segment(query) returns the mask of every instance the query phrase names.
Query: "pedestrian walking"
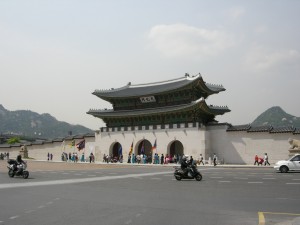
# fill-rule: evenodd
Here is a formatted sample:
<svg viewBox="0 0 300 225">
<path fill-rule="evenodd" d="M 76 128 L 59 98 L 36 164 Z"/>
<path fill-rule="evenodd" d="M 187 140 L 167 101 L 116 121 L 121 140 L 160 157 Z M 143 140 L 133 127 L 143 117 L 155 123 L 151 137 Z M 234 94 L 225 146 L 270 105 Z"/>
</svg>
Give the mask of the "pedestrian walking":
<svg viewBox="0 0 300 225">
<path fill-rule="evenodd" d="M 215 167 L 217 164 L 217 157 L 215 153 L 214 153 L 213 158 L 213 162 Z"/>
<path fill-rule="evenodd" d="M 254 165 L 257 165 L 255 164 L 259 165 L 258 158 L 259 160 L 258 155 L 255 155 L 255 160 Z"/>
<path fill-rule="evenodd" d="M 200 165 L 202 163 L 204 165 L 203 159 L 204 159 L 201 153 L 200 156 L 198 164 Z"/>
<path fill-rule="evenodd" d="M 268 156 L 266 152 L 264 157 L 264 161 L 265 165 L 264 163 L 265 167 L 268 163 L 269 166 L 270 164 L 268 161 Z"/>
</svg>

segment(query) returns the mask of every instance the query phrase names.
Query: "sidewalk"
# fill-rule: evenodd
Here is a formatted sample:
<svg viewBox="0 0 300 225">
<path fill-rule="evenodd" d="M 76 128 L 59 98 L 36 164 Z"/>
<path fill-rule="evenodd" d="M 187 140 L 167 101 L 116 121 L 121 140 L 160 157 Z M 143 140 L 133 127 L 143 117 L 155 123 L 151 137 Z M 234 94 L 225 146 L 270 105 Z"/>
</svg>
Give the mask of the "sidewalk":
<svg viewBox="0 0 300 225">
<path fill-rule="evenodd" d="M 180 164 L 168 163 L 170 164 L 145 164 L 139 163 L 141 164 L 135 163 L 126 163 L 128 162 L 120 163 L 121 162 L 113 163 L 109 163 L 97 161 L 92 163 L 86 162 L 82 162 L 78 161 L 77 163 L 73 162 L 57 161 L 37 160 L 26 160 L 29 161 L 44 162 L 53 163 L 57 163 L 76 164 L 90 164 L 107 165 L 111 165 L 111 166 L 115 165 L 134 166 L 141 166 L 164 167 L 171 167 L 180 166 Z M 261 166 L 246 164 L 243 165 L 239 164 L 219 164 L 216 166 L 215 166 L 207 164 L 205 165 L 197 165 L 198 168 L 213 168 L 211 167 L 220 168 L 273 168 L 273 166 L 272 165 L 268 166 Z"/>
</svg>

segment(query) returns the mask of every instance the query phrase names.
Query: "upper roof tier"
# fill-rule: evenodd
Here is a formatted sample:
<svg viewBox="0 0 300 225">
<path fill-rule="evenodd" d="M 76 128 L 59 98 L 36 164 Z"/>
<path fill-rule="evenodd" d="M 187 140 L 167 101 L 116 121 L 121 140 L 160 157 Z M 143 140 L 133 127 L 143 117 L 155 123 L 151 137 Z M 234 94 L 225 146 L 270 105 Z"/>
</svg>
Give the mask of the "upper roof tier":
<svg viewBox="0 0 300 225">
<path fill-rule="evenodd" d="M 139 97 L 165 93 L 175 91 L 180 89 L 187 88 L 188 86 L 192 87 L 196 87 L 202 91 L 202 92 L 207 93 L 207 96 L 213 94 L 218 93 L 226 89 L 221 85 L 217 85 L 209 84 L 205 82 L 200 74 L 193 76 L 188 75 L 190 74 L 185 74 L 185 76 L 181 78 L 170 80 L 159 82 L 133 85 L 130 83 L 123 87 L 115 89 L 114 88 L 107 90 L 94 90 L 93 94 L 105 100 L 116 98 L 133 97 Z"/>
<path fill-rule="evenodd" d="M 225 113 L 230 112 L 230 108 L 229 110 L 227 106 L 219 106 L 207 105 L 205 100 L 206 99 L 202 98 L 190 103 L 174 106 L 168 106 L 157 108 L 148 109 L 132 110 L 124 110 L 116 111 L 112 109 L 106 109 L 102 110 L 96 109 L 91 109 L 86 113 L 96 117 L 103 118 L 101 119 L 108 118 L 128 117 L 141 116 L 161 115 L 163 114 L 174 113 L 182 111 L 190 111 L 197 112 L 197 111 L 211 116 L 222 115 Z"/>
</svg>

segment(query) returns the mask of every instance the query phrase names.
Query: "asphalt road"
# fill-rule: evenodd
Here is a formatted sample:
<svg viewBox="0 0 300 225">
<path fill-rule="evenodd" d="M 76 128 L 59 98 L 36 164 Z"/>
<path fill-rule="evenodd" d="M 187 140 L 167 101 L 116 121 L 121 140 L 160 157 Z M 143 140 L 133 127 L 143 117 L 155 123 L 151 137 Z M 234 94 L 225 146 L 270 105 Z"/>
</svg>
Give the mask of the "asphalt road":
<svg viewBox="0 0 300 225">
<path fill-rule="evenodd" d="M 30 179 L 25 180 L 21 178 L 8 178 L 7 171 L 1 170 L 0 175 L 0 224 L 49 225 L 59 224 L 70 225 L 94 224 L 121 225 L 137 225 L 170 224 L 174 225 L 191 224 L 219 225 L 250 224 L 300 224 L 300 173 L 293 173 L 283 174 L 274 172 L 271 168 L 199 168 L 203 176 L 203 181 L 188 180 L 176 181 L 172 175 L 173 167 L 140 167 L 116 168 L 112 167 L 87 170 L 45 170 L 41 168 L 30 172 Z"/>
</svg>

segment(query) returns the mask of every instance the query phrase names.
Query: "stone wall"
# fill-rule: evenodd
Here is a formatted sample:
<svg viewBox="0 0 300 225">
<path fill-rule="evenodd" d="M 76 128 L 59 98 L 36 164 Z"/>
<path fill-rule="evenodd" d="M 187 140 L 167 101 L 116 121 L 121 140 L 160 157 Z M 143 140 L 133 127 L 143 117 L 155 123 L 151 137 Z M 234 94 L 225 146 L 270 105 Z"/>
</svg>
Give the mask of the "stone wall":
<svg viewBox="0 0 300 225">
<path fill-rule="evenodd" d="M 63 152 L 69 153 L 69 152 L 73 153 L 74 151 L 79 152 L 76 148 L 71 146 L 71 140 L 63 142 L 62 141 L 56 142 L 52 142 L 40 144 L 27 144 L 28 155 L 30 159 L 31 158 L 38 160 L 47 160 L 47 155 L 52 153 L 53 155 L 53 161 L 61 161 L 61 156 Z M 85 140 L 86 140 L 85 149 L 80 151 L 80 155 L 83 151 L 87 157 L 91 152 L 95 153 L 95 138 L 93 137 L 86 137 Z M 18 146 L 14 146 L 16 147 L 1 147 L 0 150 L 1 153 L 9 152 L 10 158 L 11 158 L 15 159 L 16 157 L 19 153 L 22 147 Z M 79 140 L 75 142 L 77 143 L 81 140 Z"/>
<path fill-rule="evenodd" d="M 202 154 L 206 161 L 216 153 L 219 161 L 226 164 L 253 164 L 255 154 L 263 158 L 264 153 L 268 153 L 270 162 L 274 163 L 279 160 L 286 159 L 289 157 L 289 147 L 288 138 L 300 139 L 300 135 L 293 135 L 293 133 L 280 133 L 258 132 L 236 131 L 227 131 L 228 124 L 221 124 L 204 127 L 198 124 L 194 124 L 190 123 L 172 127 L 167 126 L 163 127 L 158 126 L 154 128 L 150 126 L 149 129 L 137 127 L 126 129 L 114 130 L 110 128 L 95 132 L 95 137 L 89 137 L 85 138 L 86 142 L 85 150 L 79 153 L 84 152 L 86 158 L 92 151 L 95 156 L 95 161 L 102 161 L 103 155 L 112 154 L 112 150 L 115 143 L 119 142 L 122 146 L 122 150 L 125 163 L 132 143 L 134 143 L 134 152 L 137 153 L 139 143 L 144 140 L 148 140 L 152 146 L 157 139 L 157 149 L 153 152 L 166 155 L 170 153 L 170 146 L 175 141 L 181 142 L 183 146 L 184 154 L 191 155 L 196 159 Z M 72 140 L 67 140 L 64 148 L 61 142 L 55 142 L 36 145 L 27 145 L 29 157 L 39 160 L 47 160 L 47 156 L 48 152 L 53 154 L 53 160 L 60 161 L 62 152 L 72 153 L 78 150 L 70 146 Z M 9 152 L 11 158 L 15 158 L 20 150 L 20 146 L 16 147 L 0 147 L 0 152 Z M 76 139 L 76 144 L 80 141 Z"/>
<path fill-rule="evenodd" d="M 254 157 L 256 154 L 262 158 L 266 152 L 268 154 L 270 163 L 275 163 L 276 161 L 285 159 L 289 158 L 289 151 L 290 146 L 287 139 L 292 138 L 299 139 L 300 135 L 294 135 L 291 133 L 280 133 L 258 132 L 237 131 L 233 131 L 227 132 L 227 125 L 222 125 L 218 126 L 206 127 L 210 134 L 210 140 L 211 146 L 210 150 L 211 154 L 216 153 L 220 160 L 224 160 L 224 163 L 233 164 L 254 164 Z"/>
</svg>

